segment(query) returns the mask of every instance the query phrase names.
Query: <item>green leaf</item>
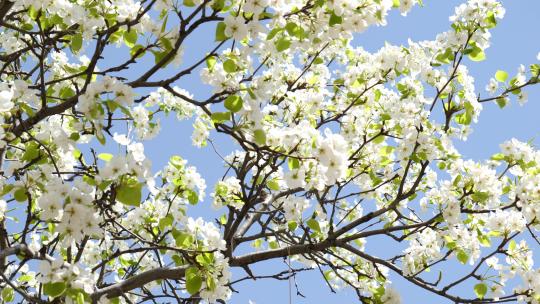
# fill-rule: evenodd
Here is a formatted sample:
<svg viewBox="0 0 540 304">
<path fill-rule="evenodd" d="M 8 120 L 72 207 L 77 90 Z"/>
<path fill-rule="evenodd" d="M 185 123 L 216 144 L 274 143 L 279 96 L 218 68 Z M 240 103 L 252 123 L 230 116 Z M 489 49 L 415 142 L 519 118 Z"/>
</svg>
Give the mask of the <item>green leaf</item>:
<svg viewBox="0 0 540 304">
<path fill-rule="evenodd" d="M 159 51 L 153 51 L 153 50 L 151 51 L 154 56 L 154 63 L 156 64 L 162 61 L 168 53 L 167 51 L 157 52 Z M 171 60 L 172 62 L 172 59 L 165 64 L 164 64 L 162 68 L 166 67 Z"/>
<path fill-rule="evenodd" d="M 469 256 L 463 250 L 459 250 L 457 253 L 457 258 L 462 264 L 466 264 L 468 261 L 469 260 Z"/>
<path fill-rule="evenodd" d="M 400 6 L 400 0 L 393 0 L 393 8 L 399 8 Z"/>
<path fill-rule="evenodd" d="M 160 230 L 164 231 L 168 227 L 172 226 L 173 222 L 173 218 L 170 214 L 165 217 L 160 219 L 159 222 L 159 226 Z"/>
<path fill-rule="evenodd" d="M 312 218 L 307 221 L 307 223 L 308 227 L 315 231 L 320 232 L 321 232 L 321 229 L 318 221 Z"/>
<path fill-rule="evenodd" d="M 137 44 L 131 48 L 130 51 L 130 56 L 132 56 L 134 58 L 140 58 L 144 56 L 145 55 L 144 46 L 140 45 L 141 44 Z"/>
<path fill-rule="evenodd" d="M 4 196 L 5 195 L 11 191 L 14 187 L 14 185 L 12 184 L 8 184 L 6 185 L 2 188 L 0 190 L 0 197 Z"/>
<path fill-rule="evenodd" d="M 497 98 L 496 101 L 497 104 L 501 109 L 505 107 L 507 103 L 507 99 L 504 97 L 499 97 L 501 98 Z"/>
<path fill-rule="evenodd" d="M 121 184 L 116 190 L 116 200 L 126 205 L 139 207 L 142 196 L 142 186 L 143 184 L 134 179 L 129 179 Z"/>
<path fill-rule="evenodd" d="M 497 153 L 497 154 L 492 155 L 491 159 L 493 160 L 500 161 L 504 160 L 505 159 L 505 155 L 501 153 Z"/>
<path fill-rule="evenodd" d="M 265 130 L 260 129 L 256 129 L 258 130 L 255 130 L 253 135 L 254 135 L 255 142 L 260 145 L 265 145 L 266 143 L 266 135 L 264 131 Z"/>
<path fill-rule="evenodd" d="M 215 36 L 215 41 L 223 41 L 228 39 L 228 38 L 225 33 L 226 26 L 224 22 L 219 22 L 216 27 Z"/>
<path fill-rule="evenodd" d="M 191 237 L 191 235 L 187 233 L 181 232 L 175 229 L 173 229 L 173 236 L 175 240 L 176 246 L 180 247 L 181 248 L 189 248 L 192 244 L 194 240 L 192 235 Z"/>
<path fill-rule="evenodd" d="M 505 82 L 508 78 L 508 73 L 502 70 L 498 70 L 495 75 L 495 79 L 500 82 Z"/>
<path fill-rule="evenodd" d="M 333 11 L 329 19 L 329 25 L 332 26 L 336 25 L 337 24 L 341 24 L 343 21 L 343 17 L 336 15 Z"/>
<path fill-rule="evenodd" d="M 268 40 L 272 40 L 279 32 L 283 31 L 283 28 L 275 28 L 273 29 L 272 29 L 269 33 L 266 38 Z"/>
<path fill-rule="evenodd" d="M 22 157 L 22 160 L 29 161 L 31 161 L 35 159 L 39 156 L 39 148 L 38 144 L 32 142 L 26 146 L 26 150 Z"/>
<path fill-rule="evenodd" d="M 16 201 L 21 202 L 23 202 L 27 200 L 28 198 L 26 193 L 26 189 L 24 188 L 18 188 L 14 193 L 13 195 Z"/>
<path fill-rule="evenodd" d="M 469 59 L 476 62 L 482 61 L 486 59 L 485 53 L 480 48 L 476 47 L 474 48 L 473 48 L 472 52 L 468 54 Z"/>
<path fill-rule="evenodd" d="M 300 168 L 300 163 L 299 159 L 290 157 L 288 159 L 288 165 L 289 169 L 296 169 Z"/>
<path fill-rule="evenodd" d="M 213 253 L 203 253 L 196 256 L 196 260 L 200 265 L 205 266 L 205 267 L 210 265 L 214 262 L 214 258 Z"/>
<path fill-rule="evenodd" d="M 32 20 L 36 20 L 38 17 L 39 11 L 41 10 L 37 10 L 32 6 L 30 6 L 28 10 L 28 14 L 29 16 Z"/>
<path fill-rule="evenodd" d="M 215 290 L 215 289 L 217 286 L 215 281 L 213 277 L 209 276 L 206 279 L 206 288 L 211 291 Z"/>
<path fill-rule="evenodd" d="M 508 250 L 511 251 L 515 251 L 516 247 L 517 247 L 517 245 L 515 241 L 515 240 L 512 239 L 509 243 Z"/>
<path fill-rule="evenodd" d="M 451 48 L 447 48 L 446 50 L 445 48 L 445 52 L 440 54 L 435 57 L 436 60 L 444 64 L 447 64 L 451 62 L 454 58 L 454 54 Z"/>
<path fill-rule="evenodd" d="M 536 77 L 540 76 L 540 64 L 532 64 L 531 66 L 530 64 L 530 68 L 531 74 L 535 77 Z"/>
<path fill-rule="evenodd" d="M 211 56 L 206 59 L 206 64 L 208 69 L 212 70 L 215 65 L 217 61 L 217 60 L 216 56 Z"/>
<path fill-rule="evenodd" d="M 202 279 L 197 268 L 195 267 L 191 267 L 187 269 L 185 274 L 186 286 L 187 291 L 192 295 L 197 293 L 200 289 L 202 286 Z"/>
<path fill-rule="evenodd" d="M 293 22 L 288 22 L 285 27 L 285 28 L 290 36 L 293 36 L 298 38 L 301 39 L 305 37 L 305 33 L 304 29 L 300 26 Z"/>
<path fill-rule="evenodd" d="M 195 205 L 197 204 L 199 200 L 198 196 L 196 192 L 190 189 L 186 190 L 187 194 L 187 198 L 188 200 L 191 205 Z"/>
<path fill-rule="evenodd" d="M 79 304 L 84 304 L 85 302 L 84 293 L 80 292 L 78 292 L 76 296 L 76 303 Z"/>
<path fill-rule="evenodd" d="M 223 63 L 223 67 L 226 72 L 229 73 L 233 73 L 237 71 L 238 70 L 238 66 L 236 64 L 234 60 L 230 59 L 228 59 Z"/>
<path fill-rule="evenodd" d="M 286 37 L 280 37 L 275 43 L 276 49 L 279 53 L 280 52 L 284 51 L 290 47 L 291 43 L 290 39 Z"/>
<path fill-rule="evenodd" d="M 471 197 L 474 201 L 481 202 L 485 202 L 489 197 L 490 196 L 489 193 L 485 192 L 474 192 L 471 196 Z"/>
<path fill-rule="evenodd" d="M 60 89 L 59 93 L 59 97 L 62 98 L 66 99 L 72 97 L 76 95 L 75 91 L 71 88 L 69 87 L 64 87 Z"/>
<path fill-rule="evenodd" d="M 491 247 L 491 242 L 489 237 L 485 235 L 478 235 L 478 237 L 477 237 L 481 245 L 485 247 Z"/>
<path fill-rule="evenodd" d="M 78 53 L 82 46 L 82 36 L 80 33 L 76 33 L 78 34 L 73 35 L 71 39 L 70 48 L 73 53 Z"/>
<path fill-rule="evenodd" d="M 236 95 L 230 95 L 232 96 L 228 96 L 224 103 L 225 108 L 232 112 L 236 113 L 237 112 L 241 110 L 243 105 L 243 101 L 241 97 Z"/>
<path fill-rule="evenodd" d="M 486 284 L 482 283 L 481 283 L 474 285 L 474 291 L 478 298 L 483 299 L 486 294 L 488 289 Z"/>
<path fill-rule="evenodd" d="M 214 123 L 222 123 L 231 119 L 231 113 L 229 112 L 215 112 L 211 114 L 211 118 Z"/>
<path fill-rule="evenodd" d="M 98 158 L 107 162 L 111 160 L 113 158 L 113 154 L 107 153 L 100 153 L 99 155 L 98 153 Z"/>
<path fill-rule="evenodd" d="M 485 21 L 487 25 L 486 27 L 489 28 L 493 28 L 497 25 L 497 21 L 493 12 L 489 12 L 484 20 Z"/>
<path fill-rule="evenodd" d="M 129 31 L 124 32 L 123 36 L 124 42 L 129 48 L 133 48 L 135 45 L 137 41 L 138 37 L 137 32 L 133 29 L 132 29 Z"/>
<path fill-rule="evenodd" d="M 14 290 L 9 286 L 5 286 L 1 293 L 1 298 L 3 301 L 4 302 L 10 302 L 14 301 L 15 296 L 14 295 Z"/>
<path fill-rule="evenodd" d="M 291 221 L 286 225 L 288 225 L 288 229 L 291 231 L 297 230 L 296 229 L 298 225 L 295 221 Z"/>
<path fill-rule="evenodd" d="M 279 184 L 277 180 L 276 179 L 272 179 L 267 182 L 267 185 L 269 189 L 277 191 L 280 190 Z"/>
<path fill-rule="evenodd" d="M 60 296 L 65 292 L 66 288 L 66 284 L 63 282 L 55 282 L 57 283 L 52 283 L 44 284 L 43 287 L 43 292 L 47 295 L 53 298 L 59 297 Z"/>
<path fill-rule="evenodd" d="M 262 244 L 262 239 L 258 239 L 252 242 L 252 246 L 255 248 L 260 248 Z"/>
<path fill-rule="evenodd" d="M 225 7 L 225 0 L 214 0 L 211 5 L 211 7 L 213 10 L 218 12 L 224 9 Z"/>
</svg>

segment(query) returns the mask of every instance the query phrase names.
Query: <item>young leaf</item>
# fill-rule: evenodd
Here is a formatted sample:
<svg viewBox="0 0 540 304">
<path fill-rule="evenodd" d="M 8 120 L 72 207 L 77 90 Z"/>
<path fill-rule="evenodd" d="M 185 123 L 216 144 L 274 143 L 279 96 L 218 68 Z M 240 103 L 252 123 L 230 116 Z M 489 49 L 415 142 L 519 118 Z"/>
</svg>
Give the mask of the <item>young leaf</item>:
<svg viewBox="0 0 540 304">
<path fill-rule="evenodd" d="M 236 72 L 238 68 L 234 60 L 230 59 L 228 59 L 223 63 L 223 67 L 226 72 L 228 73 L 232 73 Z"/>
<path fill-rule="evenodd" d="M 227 40 L 228 38 L 225 33 L 226 25 L 224 22 L 219 22 L 216 27 L 215 37 L 215 41 L 218 41 L 216 42 Z"/>
<path fill-rule="evenodd" d="M 127 31 L 123 33 L 124 42 L 129 48 L 133 48 L 135 45 L 137 41 L 138 37 L 137 33 L 135 30 L 131 29 L 130 31 Z"/>
<path fill-rule="evenodd" d="M 52 283 L 44 284 L 43 287 L 43 292 L 47 295 L 53 298 L 59 297 L 60 296 L 65 292 L 66 288 L 66 284 L 63 282 L 55 282 L 57 283 Z"/>
<path fill-rule="evenodd" d="M 222 123 L 231 119 L 231 115 L 230 112 L 215 112 L 211 114 L 211 118 L 214 123 Z"/>
<path fill-rule="evenodd" d="M 469 258 L 469 257 L 463 250 L 459 250 L 457 254 L 457 258 L 462 264 L 466 264 L 468 262 Z"/>
<path fill-rule="evenodd" d="M 479 299 L 483 299 L 487 292 L 487 285 L 483 283 L 479 283 L 474 286 L 474 291 L 477 296 Z"/>
<path fill-rule="evenodd" d="M 260 129 L 258 129 L 254 131 L 254 138 L 256 143 L 260 145 L 262 145 L 266 144 L 266 135 L 264 131 Z"/>
<path fill-rule="evenodd" d="M 329 20 L 329 25 L 332 26 L 336 25 L 337 24 L 341 24 L 343 22 L 343 18 L 342 17 L 337 15 L 333 12 L 332 13 Z"/>
<path fill-rule="evenodd" d="M 241 97 L 236 95 L 230 95 L 232 96 L 228 96 L 224 103 L 225 108 L 234 113 L 235 113 L 241 110 L 243 105 L 243 101 Z"/>
<path fill-rule="evenodd" d="M 495 75 L 495 79 L 500 82 L 504 82 L 506 81 L 508 77 L 508 73 L 504 71 L 500 70 L 498 70 Z"/>
<path fill-rule="evenodd" d="M 3 302 L 12 302 L 14 299 L 15 298 L 13 289 L 9 286 L 5 286 L 1 293 L 1 298 Z"/>
<path fill-rule="evenodd" d="M 291 43 L 290 39 L 286 37 L 282 37 L 275 42 L 276 49 L 279 53 L 280 52 L 284 51 L 290 47 Z"/>
<path fill-rule="evenodd" d="M 321 232 L 321 229 L 318 221 L 312 218 L 307 221 L 307 223 L 308 227 L 315 231 L 320 232 Z"/>
<path fill-rule="evenodd" d="M 107 162 L 111 160 L 113 157 L 113 155 L 109 153 L 100 153 L 99 155 L 98 153 L 98 158 Z"/>
<path fill-rule="evenodd" d="M 70 48 L 73 53 L 78 53 L 82 46 L 82 35 L 79 33 L 78 33 L 73 36 L 72 37 L 70 45 Z"/>
<path fill-rule="evenodd" d="M 192 295 L 198 293 L 202 285 L 202 279 L 197 268 L 195 267 L 191 267 L 186 270 L 185 276 L 186 278 L 186 290 Z"/>
<path fill-rule="evenodd" d="M 121 184 L 116 190 L 116 200 L 126 205 L 139 207 L 142 196 L 142 186 L 143 184 L 133 179 L 129 179 Z"/>
</svg>

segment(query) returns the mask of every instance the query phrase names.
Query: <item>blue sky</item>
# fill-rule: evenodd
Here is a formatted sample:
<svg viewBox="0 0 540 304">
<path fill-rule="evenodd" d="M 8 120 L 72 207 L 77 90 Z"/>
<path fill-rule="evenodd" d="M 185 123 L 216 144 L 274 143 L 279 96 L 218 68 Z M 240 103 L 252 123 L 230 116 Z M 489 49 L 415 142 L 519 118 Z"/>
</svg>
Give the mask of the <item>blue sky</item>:
<svg viewBox="0 0 540 304">
<path fill-rule="evenodd" d="M 528 65 L 537 61 L 536 56 L 540 50 L 540 41 L 535 32 L 540 12 L 540 0 L 507 0 L 502 2 L 507 10 L 506 16 L 492 32 L 492 47 L 486 51 L 487 60 L 479 63 L 465 62 L 476 79 L 477 92 L 485 96 L 485 85 L 498 69 L 507 70 L 511 76 L 516 74 L 519 64 Z M 529 94 L 529 102 L 521 107 L 514 101 L 504 111 L 494 104 L 486 104 L 477 125 L 472 126 L 474 130 L 467 141 L 456 145 L 464 157 L 479 160 L 485 159 L 498 151 L 500 143 L 513 137 L 525 141 L 534 139 L 540 135 L 540 86 L 526 90 Z M 463 2 L 454 0 L 424 0 L 425 7 L 415 7 L 406 18 L 395 11 L 390 14 L 387 27 L 372 28 L 355 38 L 355 45 L 359 45 L 370 51 L 376 51 L 387 41 L 392 44 L 407 44 L 408 37 L 415 41 L 435 39 L 436 34 L 449 29 L 448 17 L 453 14 L 454 7 Z M 208 193 L 212 192 L 213 185 L 223 174 L 222 163 L 210 146 L 200 149 L 191 146 L 190 138 L 192 130 L 190 121 L 179 122 L 174 119 L 162 119 L 162 132 L 157 138 L 146 143 L 146 153 L 153 161 L 155 170 L 161 168 L 171 155 L 180 155 L 196 166 L 207 181 Z M 251 300 L 258 304 L 288 303 L 288 283 L 282 281 L 260 280 L 256 282 L 247 281 L 236 286 L 240 293 L 234 294 L 231 303 L 246 303 Z M 298 285 L 305 298 L 294 296 L 293 303 L 356 303 L 355 293 L 351 290 L 343 290 L 333 295 L 325 285 L 318 271 L 314 270 L 309 274 L 300 274 L 297 278 Z M 185 66 L 211 49 L 213 37 L 213 28 L 207 27 L 198 31 L 186 44 Z M 403 303 L 446 303 L 444 299 L 429 295 L 410 284 L 396 279 L 395 283 L 402 295 Z M 194 72 L 192 76 L 184 78 L 177 85 L 202 98 L 210 93 L 210 88 L 201 84 L 198 80 L 198 72 Z M 190 209 L 189 216 L 203 216 L 207 221 L 220 215 L 209 207 L 209 199 L 195 207 Z M 213 134 L 216 145 L 222 154 L 227 154 L 233 147 L 228 139 Z M 252 267 L 268 275 L 279 266 L 281 270 L 286 269 L 282 262 L 273 262 Z M 377 246 L 387 246 L 384 242 L 369 241 Z M 382 247 L 377 250 L 392 249 Z"/>
</svg>

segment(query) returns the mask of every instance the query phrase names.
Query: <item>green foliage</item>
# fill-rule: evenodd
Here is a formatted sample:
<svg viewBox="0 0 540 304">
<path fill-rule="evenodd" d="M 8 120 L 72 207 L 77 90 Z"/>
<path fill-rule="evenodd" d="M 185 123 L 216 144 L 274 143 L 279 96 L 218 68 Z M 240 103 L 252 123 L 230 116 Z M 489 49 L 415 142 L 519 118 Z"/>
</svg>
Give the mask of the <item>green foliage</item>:
<svg viewBox="0 0 540 304">
<path fill-rule="evenodd" d="M 308 227 L 317 232 L 321 232 L 321 229 L 319 223 L 316 219 L 312 218 L 305 223 L 309 226 Z"/>
<path fill-rule="evenodd" d="M 238 66 L 237 66 L 235 61 L 231 59 L 227 59 L 224 63 L 223 61 L 223 66 L 224 70 L 228 73 L 233 73 L 237 71 L 238 70 Z"/>
<path fill-rule="evenodd" d="M 339 24 L 342 24 L 343 20 L 343 17 L 336 15 L 333 11 L 329 19 L 329 25 L 332 26 Z"/>
<path fill-rule="evenodd" d="M 43 284 L 43 293 L 53 298 L 59 297 L 59 296 L 63 295 L 66 290 L 66 283 L 62 282 L 57 282 L 53 283 Z"/>
<path fill-rule="evenodd" d="M 15 298 L 14 291 L 10 286 L 5 286 L 0 295 L 3 302 L 10 302 L 14 301 Z"/>
<path fill-rule="evenodd" d="M 222 123 L 231 119 L 231 113 L 229 112 L 215 112 L 211 114 L 211 118 L 214 123 Z"/>
<path fill-rule="evenodd" d="M 276 49 L 278 52 L 282 52 L 286 50 L 290 47 L 291 43 L 291 40 L 287 37 L 284 36 L 280 38 L 275 42 Z"/>
<path fill-rule="evenodd" d="M 241 97 L 237 95 L 231 95 L 227 97 L 224 103 L 225 108 L 234 113 L 235 113 L 241 110 L 243 105 L 243 101 Z"/>
<path fill-rule="evenodd" d="M 486 284 L 482 283 L 481 283 L 474 285 L 474 291 L 477 297 L 481 299 L 483 299 L 484 298 L 486 294 L 488 289 Z"/>
<path fill-rule="evenodd" d="M 199 273 L 199 270 L 195 267 L 191 267 L 186 270 L 185 276 L 186 284 L 186 290 L 187 290 L 189 294 L 193 295 L 199 292 L 202 286 L 202 279 Z"/>
<path fill-rule="evenodd" d="M 82 36 L 80 33 L 76 33 L 78 34 L 73 35 L 71 39 L 70 48 L 73 53 L 78 53 L 79 51 L 82 47 Z"/>
<path fill-rule="evenodd" d="M 215 36 L 215 41 L 218 41 L 216 42 L 227 40 L 228 38 L 225 33 L 226 25 L 224 22 L 219 22 L 216 27 Z"/>
<path fill-rule="evenodd" d="M 265 145 L 266 143 L 266 134 L 263 129 L 258 129 L 254 131 L 254 138 L 256 143 L 260 145 Z"/>
<path fill-rule="evenodd" d="M 143 183 L 139 183 L 136 179 L 132 178 L 127 178 L 117 187 L 116 192 L 116 200 L 126 205 L 139 207 L 142 196 L 142 189 Z"/>
<path fill-rule="evenodd" d="M 500 70 L 498 70 L 495 75 L 495 79 L 500 82 L 504 82 L 506 81 L 508 77 L 508 73 L 504 71 Z"/>
<path fill-rule="evenodd" d="M 123 36 L 124 42 L 129 48 L 133 48 L 135 45 L 138 39 L 138 37 L 137 33 L 134 29 L 130 29 L 129 31 L 124 32 Z"/>
</svg>

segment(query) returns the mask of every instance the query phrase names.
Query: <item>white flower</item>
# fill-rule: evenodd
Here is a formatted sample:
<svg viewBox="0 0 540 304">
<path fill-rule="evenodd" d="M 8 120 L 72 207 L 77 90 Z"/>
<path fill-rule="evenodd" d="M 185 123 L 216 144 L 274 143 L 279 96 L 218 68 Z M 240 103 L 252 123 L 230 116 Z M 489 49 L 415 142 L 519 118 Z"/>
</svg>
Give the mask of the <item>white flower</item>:
<svg viewBox="0 0 540 304">
<path fill-rule="evenodd" d="M 245 25 L 245 20 L 241 17 L 235 17 L 231 15 L 229 15 L 225 18 L 224 22 L 226 26 L 225 31 L 225 35 L 229 37 L 231 37 L 236 40 L 241 40 L 245 38 L 247 36 L 248 32 L 248 28 L 246 24 Z"/>
<path fill-rule="evenodd" d="M 114 156 L 111 160 L 107 162 L 106 166 L 100 170 L 100 176 L 105 179 L 114 179 L 127 172 L 127 161 L 126 157 L 122 156 Z"/>
<path fill-rule="evenodd" d="M 401 299 L 399 293 L 395 289 L 388 287 L 386 287 L 384 295 L 381 298 L 382 303 L 387 304 L 399 304 L 401 303 Z"/>
<path fill-rule="evenodd" d="M 518 94 L 518 103 L 521 105 L 525 104 L 527 102 L 528 98 L 528 94 L 526 92 L 522 91 Z"/>
<path fill-rule="evenodd" d="M 144 145 L 141 143 L 133 143 L 128 145 L 127 149 L 133 157 L 134 160 L 138 162 L 141 162 L 145 160 L 146 158 L 145 154 L 144 153 Z"/>
<path fill-rule="evenodd" d="M 7 208 L 7 204 L 4 200 L 0 200 L 0 221 L 4 219 Z"/>
<path fill-rule="evenodd" d="M 7 112 L 11 110 L 13 108 L 14 104 L 12 101 L 13 96 L 13 92 L 10 90 L 3 90 L 1 91 L 0 92 L 0 112 Z"/>
<path fill-rule="evenodd" d="M 492 95 L 497 91 L 498 87 L 498 82 L 493 78 L 491 78 L 488 85 L 486 85 L 486 91 L 490 93 Z"/>
<path fill-rule="evenodd" d="M 115 132 L 113 136 L 113 138 L 117 143 L 121 145 L 126 146 L 130 143 L 130 139 L 124 134 L 119 134 Z"/>
<path fill-rule="evenodd" d="M 42 211 L 40 214 L 40 218 L 45 221 L 57 219 L 61 217 L 63 213 L 62 207 L 63 205 L 63 199 L 55 193 L 51 192 L 43 195 L 38 199 L 38 206 Z"/>
<path fill-rule="evenodd" d="M 303 187 L 306 185 L 305 178 L 305 171 L 303 168 L 299 168 L 301 169 L 291 171 L 287 174 L 284 177 L 286 183 L 288 188 L 292 189 L 296 188 Z"/>
</svg>

